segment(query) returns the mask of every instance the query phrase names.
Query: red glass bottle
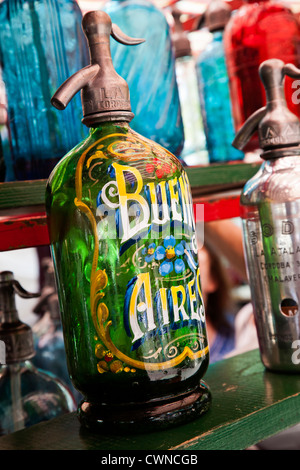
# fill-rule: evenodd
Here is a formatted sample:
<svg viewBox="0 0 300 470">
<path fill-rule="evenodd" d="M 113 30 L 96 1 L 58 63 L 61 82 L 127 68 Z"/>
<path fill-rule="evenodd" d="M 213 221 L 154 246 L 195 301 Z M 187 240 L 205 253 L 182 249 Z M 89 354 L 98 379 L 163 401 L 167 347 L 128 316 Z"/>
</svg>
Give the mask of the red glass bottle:
<svg viewBox="0 0 300 470">
<path fill-rule="evenodd" d="M 280 59 L 284 62 L 300 66 L 300 25 L 292 11 L 287 7 L 278 2 L 265 0 L 244 0 L 244 4 L 232 17 L 225 30 L 224 39 L 224 44 L 229 78 L 235 128 L 237 132 L 249 116 L 266 104 L 265 93 L 258 74 L 259 65 L 265 60 L 275 58 Z M 299 82 L 287 78 L 285 88 L 288 108 L 300 118 L 300 103 Z M 251 140 L 246 150 L 252 150 L 259 147 L 257 138 Z"/>
</svg>

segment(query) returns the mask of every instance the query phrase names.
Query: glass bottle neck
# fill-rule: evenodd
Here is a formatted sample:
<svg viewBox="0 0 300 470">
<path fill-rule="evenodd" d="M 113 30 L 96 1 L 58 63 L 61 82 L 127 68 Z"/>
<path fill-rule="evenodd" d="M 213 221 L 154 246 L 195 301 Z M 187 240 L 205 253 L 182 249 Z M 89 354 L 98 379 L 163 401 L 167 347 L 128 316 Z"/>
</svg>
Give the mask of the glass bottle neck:
<svg viewBox="0 0 300 470">
<path fill-rule="evenodd" d="M 216 41 L 222 42 L 221 41 L 223 40 L 224 30 L 215 30 L 217 31 L 213 31 L 213 40 Z"/>
<path fill-rule="evenodd" d="M 100 130 L 101 132 L 106 129 L 108 130 L 111 129 L 116 128 L 114 127 L 122 128 L 125 130 L 129 129 L 129 122 L 125 121 L 102 121 L 104 122 L 99 122 L 92 127 L 90 127 L 90 134 L 98 134 L 96 133 Z"/>
<path fill-rule="evenodd" d="M 16 362 L 5 364 L 0 364 L 0 374 L 3 373 L 17 374 L 26 369 L 27 370 L 31 369 L 30 370 L 34 371 L 36 370 L 31 361 L 29 360 L 21 360 L 20 362 Z"/>
</svg>

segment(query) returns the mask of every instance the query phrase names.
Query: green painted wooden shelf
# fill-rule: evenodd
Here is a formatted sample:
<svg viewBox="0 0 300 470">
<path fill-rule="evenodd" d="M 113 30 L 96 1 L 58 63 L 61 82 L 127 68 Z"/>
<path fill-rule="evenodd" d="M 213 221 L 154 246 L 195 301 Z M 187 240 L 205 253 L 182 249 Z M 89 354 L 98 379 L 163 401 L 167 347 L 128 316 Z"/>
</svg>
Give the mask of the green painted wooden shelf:
<svg viewBox="0 0 300 470">
<path fill-rule="evenodd" d="M 29 247 L 40 246 L 49 244 L 49 240 L 45 208 L 45 196 L 46 180 L 35 180 L 31 181 L 21 181 L 0 183 L 0 251 L 6 251 Z M 196 221 L 207 221 L 238 217 L 240 212 L 239 205 L 240 192 L 245 182 L 257 172 L 260 163 L 234 163 L 216 164 L 198 167 L 186 167 L 192 189 L 195 217 Z"/>
<path fill-rule="evenodd" d="M 190 167 L 187 168 L 188 177 L 194 194 L 210 194 L 214 191 L 222 189 L 230 189 L 243 186 L 246 181 L 257 172 L 260 163 L 242 163 L 214 164 L 208 166 Z M 32 181 L 20 181 L 4 183 L 0 183 L 0 210 L 5 209 L 17 208 L 40 205 L 44 205 L 45 195 L 46 180 L 34 180 Z"/>
<path fill-rule="evenodd" d="M 200 450 L 242 450 L 300 422 L 300 375 L 278 374 L 266 370 L 261 362 L 258 350 L 254 350 L 210 365 L 204 379 L 210 388 L 212 395 L 212 403 L 207 413 L 192 422 L 166 430 L 143 434 L 114 435 L 107 433 L 95 434 L 81 429 L 76 413 L 71 413 L 0 438 L 0 450 L 104 450 L 108 451 L 167 450 L 185 451 Z"/>
</svg>

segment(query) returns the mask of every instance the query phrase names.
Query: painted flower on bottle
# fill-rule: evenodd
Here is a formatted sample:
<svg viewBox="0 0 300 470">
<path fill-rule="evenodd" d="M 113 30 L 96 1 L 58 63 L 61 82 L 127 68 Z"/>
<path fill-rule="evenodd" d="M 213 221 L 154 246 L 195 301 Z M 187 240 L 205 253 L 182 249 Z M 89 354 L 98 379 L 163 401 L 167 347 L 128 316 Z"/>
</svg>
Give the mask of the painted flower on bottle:
<svg viewBox="0 0 300 470">
<path fill-rule="evenodd" d="M 186 265 L 183 259 L 178 257 L 184 255 L 185 251 L 184 242 L 177 242 L 174 236 L 171 235 L 166 237 L 163 242 L 163 244 L 156 247 L 156 243 L 152 243 L 147 247 L 143 249 L 142 253 L 145 257 L 145 262 L 150 263 L 154 261 L 162 261 L 159 267 L 159 272 L 163 277 L 173 272 L 177 274 L 182 272 L 186 269 Z"/>
<path fill-rule="evenodd" d="M 167 176 L 171 174 L 175 171 L 176 167 L 176 166 L 171 163 L 167 163 L 157 158 L 154 158 L 152 162 L 147 164 L 146 167 L 146 171 L 153 176 L 155 175 L 157 178 L 161 178 L 165 176 Z"/>
</svg>

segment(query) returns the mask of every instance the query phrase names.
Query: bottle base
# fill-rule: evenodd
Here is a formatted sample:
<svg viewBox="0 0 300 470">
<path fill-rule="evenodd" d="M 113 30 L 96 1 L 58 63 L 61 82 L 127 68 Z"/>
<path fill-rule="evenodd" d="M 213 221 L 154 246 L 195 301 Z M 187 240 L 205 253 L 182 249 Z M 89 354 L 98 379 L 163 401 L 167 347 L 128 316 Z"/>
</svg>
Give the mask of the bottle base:
<svg viewBox="0 0 300 470">
<path fill-rule="evenodd" d="M 174 426 L 186 423 L 198 418 L 209 409 L 211 402 L 211 392 L 205 382 L 201 381 L 197 388 L 185 395 L 181 395 L 159 403 L 128 404 L 114 405 L 100 404 L 85 400 L 80 403 L 77 410 L 78 419 L 84 428 L 94 431 L 106 431 L 121 432 L 125 430 L 127 432 L 146 432 L 165 429 Z"/>
<path fill-rule="evenodd" d="M 266 370 L 267 371 L 273 373 L 285 375 L 283 374 L 294 375 L 300 374 L 300 365 L 296 366 L 291 366 L 288 364 L 280 364 L 276 365 L 270 364 L 266 364 L 262 361 L 263 364 Z"/>
</svg>

